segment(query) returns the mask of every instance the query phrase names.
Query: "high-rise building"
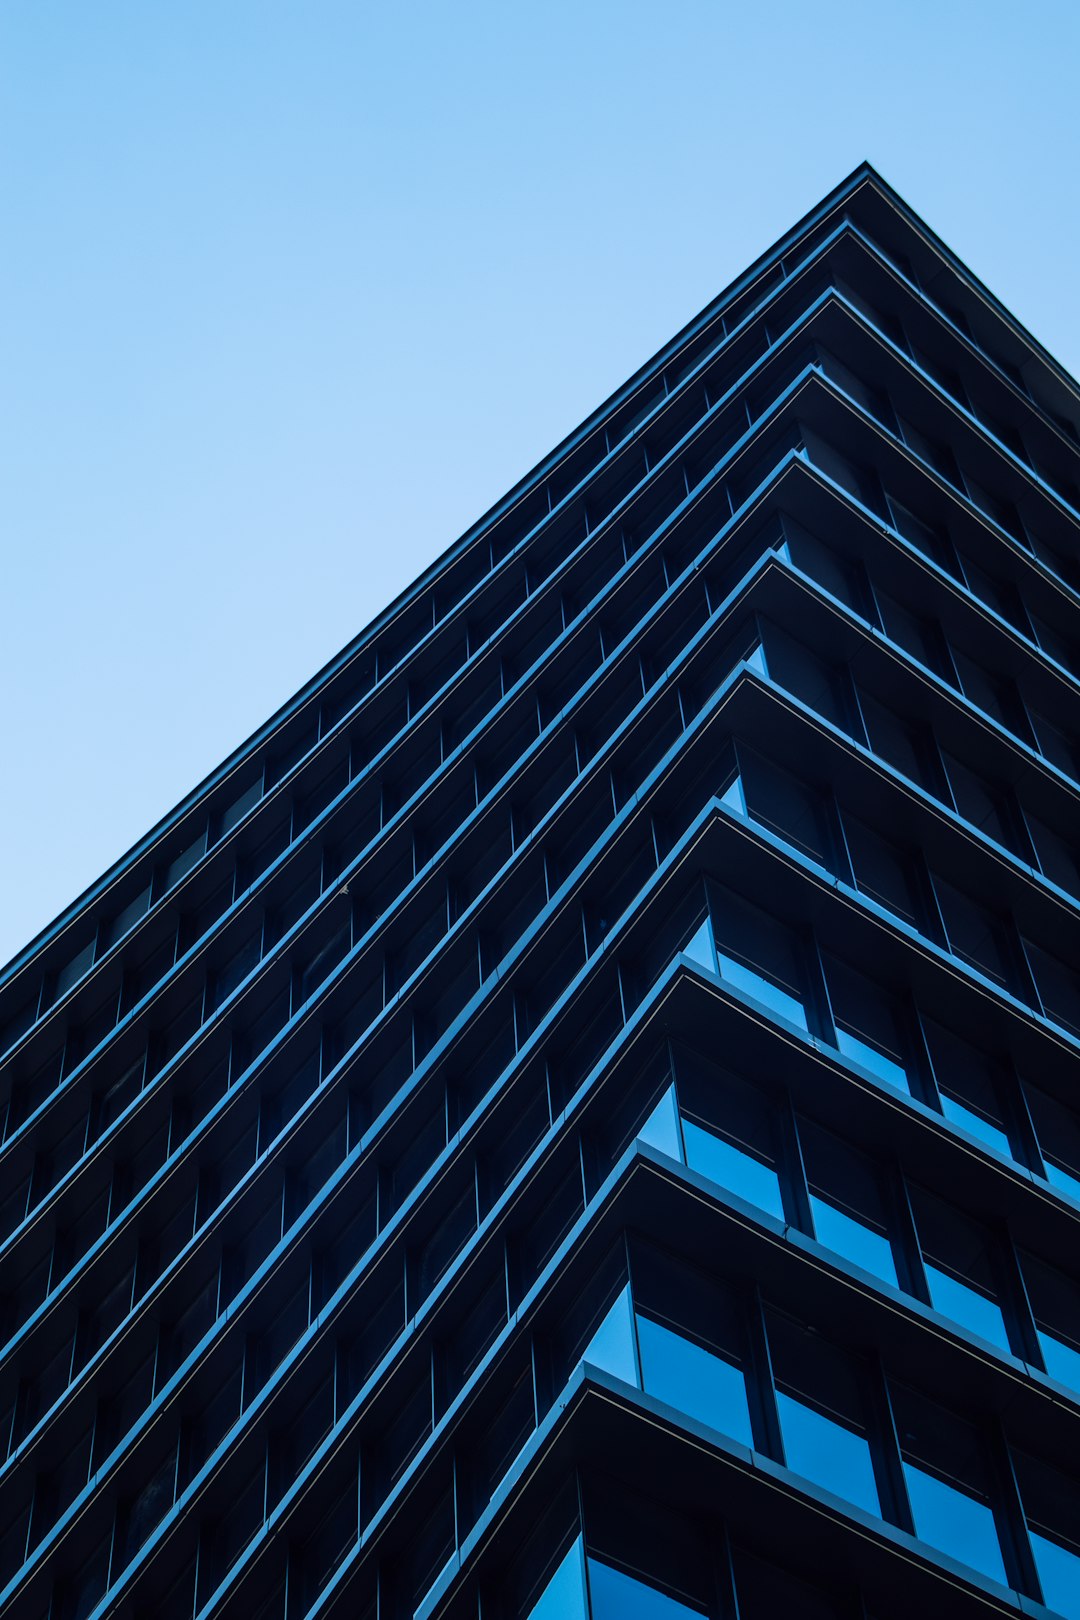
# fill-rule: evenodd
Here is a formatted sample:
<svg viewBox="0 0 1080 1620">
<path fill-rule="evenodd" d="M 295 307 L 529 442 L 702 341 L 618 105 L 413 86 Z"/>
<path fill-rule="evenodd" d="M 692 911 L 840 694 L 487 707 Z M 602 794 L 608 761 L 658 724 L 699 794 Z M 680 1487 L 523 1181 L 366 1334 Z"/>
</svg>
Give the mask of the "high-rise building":
<svg viewBox="0 0 1080 1620">
<path fill-rule="evenodd" d="M 0 1604 L 22 1620 L 354 1617 L 358 1620 L 895 1619 L 1080 1613 L 1080 396 L 1076 384 L 872 170 L 862 166 L 668 345 L 10 966 L 2 983 Z"/>
</svg>

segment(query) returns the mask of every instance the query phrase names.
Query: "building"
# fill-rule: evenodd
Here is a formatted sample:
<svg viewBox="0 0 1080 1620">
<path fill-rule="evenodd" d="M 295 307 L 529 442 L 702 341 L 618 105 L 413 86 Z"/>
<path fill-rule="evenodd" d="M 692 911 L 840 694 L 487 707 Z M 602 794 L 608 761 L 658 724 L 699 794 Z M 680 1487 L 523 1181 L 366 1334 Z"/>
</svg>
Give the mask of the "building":
<svg viewBox="0 0 1080 1620">
<path fill-rule="evenodd" d="M 1080 763 L 1080 397 L 1077 386 L 876 174 L 862 166 L 682 332 L 6 970 L 2 996 L 0 1605 L 21 1620 L 86 1620 L 86 1616 L 482 1620 L 711 1616 L 717 1620 L 1080 1615 Z"/>
</svg>

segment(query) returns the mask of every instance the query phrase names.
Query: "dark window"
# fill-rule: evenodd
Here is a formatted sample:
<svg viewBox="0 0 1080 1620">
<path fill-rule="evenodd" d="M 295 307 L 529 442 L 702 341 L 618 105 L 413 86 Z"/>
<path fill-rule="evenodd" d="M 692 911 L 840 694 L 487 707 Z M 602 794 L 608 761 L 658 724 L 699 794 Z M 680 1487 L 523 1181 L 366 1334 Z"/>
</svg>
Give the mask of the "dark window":
<svg viewBox="0 0 1080 1620">
<path fill-rule="evenodd" d="M 1013 1462 L 1044 1602 L 1051 1609 L 1074 1620 L 1080 1618 L 1080 1488 L 1075 1480 L 1023 1453 L 1014 1453 Z"/>
<path fill-rule="evenodd" d="M 910 1063 L 901 1012 L 895 998 L 860 972 L 832 956 L 824 956 L 823 960 L 838 1049 L 879 1078 L 904 1090 L 910 1090 L 909 1071 Z"/>
<path fill-rule="evenodd" d="M 808 1025 L 806 1010 L 806 992 L 798 942 L 792 931 L 772 916 L 719 886 L 711 886 L 710 911 L 721 976 L 778 1015 L 806 1029 Z"/>
<path fill-rule="evenodd" d="M 773 1104 L 754 1088 L 694 1054 L 679 1051 L 676 1062 L 677 1089 L 687 1161 L 690 1167 L 779 1219 L 785 1220 L 779 1165 L 779 1153 Z"/>
<path fill-rule="evenodd" d="M 937 1310 L 1007 1352 L 1011 1347 L 1000 1300 L 989 1238 L 980 1227 L 936 1195 L 920 1187 L 911 1186 L 910 1194 L 931 1300 Z"/>
<path fill-rule="evenodd" d="M 820 1486 L 874 1514 L 880 1514 L 880 1502 L 857 1365 L 825 1339 L 778 1312 L 768 1312 L 767 1328 L 786 1465 Z"/>
<path fill-rule="evenodd" d="M 979 1438 L 973 1427 L 922 1395 L 900 1385 L 891 1390 L 906 1483 L 917 1537 L 1004 1585 L 1007 1581 L 991 1498 L 988 1475 Z"/>
<path fill-rule="evenodd" d="M 771 763 L 753 749 L 739 747 L 738 754 L 746 808 L 749 815 L 807 854 L 821 865 L 833 870 L 834 864 L 822 795 L 803 784 L 788 771 Z"/>
<path fill-rule="evenodd" d="M 1012 1157 L 1013 1148 L 1000 1093 L 1001 1084 L 989 1059 L 969 1042 L 931 1018 L 923 1017 L 922 1024 L 943 1111 L 952 1122 L 969 1131 L 999 1152 Z"/>
<path fill-rule="evenodd" d="M 806 1171 L 815 1232 L 819 1241 L 859 1266 L 895 1286 L 898 1280 L 877 1173 L 872 1161 L 844 1141 L 809 1120 L 799 1120 L 799 1135 Z"/>
</svg>

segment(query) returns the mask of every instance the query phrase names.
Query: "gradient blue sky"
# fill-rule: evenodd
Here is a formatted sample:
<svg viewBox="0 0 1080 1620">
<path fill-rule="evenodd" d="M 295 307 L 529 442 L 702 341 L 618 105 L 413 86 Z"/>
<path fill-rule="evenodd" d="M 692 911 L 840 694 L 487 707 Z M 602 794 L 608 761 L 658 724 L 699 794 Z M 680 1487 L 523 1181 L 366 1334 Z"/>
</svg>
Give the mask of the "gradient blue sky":
<svg viewBox="0 0 1080 1620">
<path fill-rule="evenodd" d="M 3 595 L 0 641 L 0 963 L 12 955 L 336 651 L 541 455 L 858 161 L 867 157 L 1071 371 L 1079 368 L 1080 5 L 1074 0 L 907 0 L 906 4 L 608 0 L 347 4 L 332 0 L 8 0 L 0 9 L 0 519 Z"/>
</svg>

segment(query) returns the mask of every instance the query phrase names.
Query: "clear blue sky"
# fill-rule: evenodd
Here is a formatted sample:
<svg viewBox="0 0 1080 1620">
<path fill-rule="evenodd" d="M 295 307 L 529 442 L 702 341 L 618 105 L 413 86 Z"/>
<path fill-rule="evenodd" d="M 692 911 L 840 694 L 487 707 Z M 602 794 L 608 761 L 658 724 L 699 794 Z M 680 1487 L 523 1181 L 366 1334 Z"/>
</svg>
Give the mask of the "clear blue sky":
<svg viewBox="0 0 1080 1620">
<path fill-rule="evenodd" d="M 905 0 L 904 4 L 659 0 L 444 0 L 438 4 L 320 0 L 10 0 L 0 8 L 0 518 L 3 594 L 0 640 L 0 962 L 5 961 L 245 737 L 602 398 L 863 157 L 868 158 L 1071 371 L 1080 368 L 1079 7 L 1075 0 Z"/>
</svg>

